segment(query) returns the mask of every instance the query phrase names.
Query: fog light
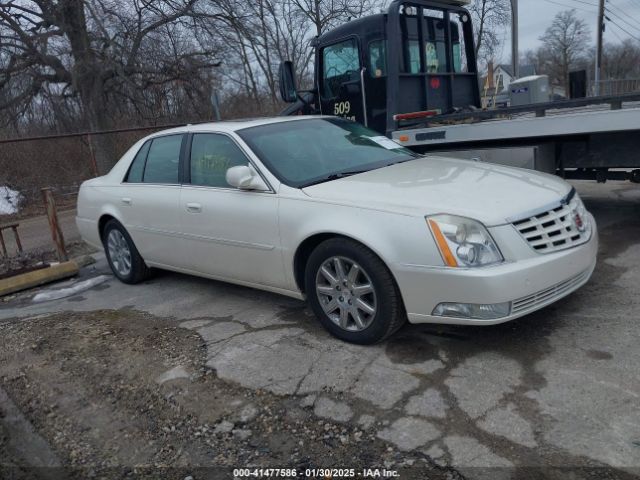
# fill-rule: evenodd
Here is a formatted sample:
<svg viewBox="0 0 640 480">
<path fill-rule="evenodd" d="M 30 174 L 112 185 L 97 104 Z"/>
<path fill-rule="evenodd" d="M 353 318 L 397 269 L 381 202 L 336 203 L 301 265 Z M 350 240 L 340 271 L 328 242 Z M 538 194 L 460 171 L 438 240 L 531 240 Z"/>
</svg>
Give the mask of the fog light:
<svg viewBox="0 0 640 480">
<path fill-rule="evenodd" d="M 503 318 L 510 314 L 511 306 L 510 302 L 495 304 L 477 304 L 455 303 L 441 303 L 435 308 L 432 314 L 434 316 L 469 319 L 488 320 Z"/>
</svg>

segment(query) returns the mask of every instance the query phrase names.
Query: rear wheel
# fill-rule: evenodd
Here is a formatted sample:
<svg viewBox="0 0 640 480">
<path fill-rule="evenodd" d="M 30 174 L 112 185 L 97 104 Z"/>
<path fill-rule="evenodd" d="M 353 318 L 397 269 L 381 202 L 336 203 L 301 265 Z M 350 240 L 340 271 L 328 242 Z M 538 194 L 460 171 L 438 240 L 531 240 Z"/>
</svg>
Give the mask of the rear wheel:
<svg viewBox="0 0 640 480">
<path fill-rule="evenodd" d="M 402 326 L 406 318 L 400 294 L 393 278 L 386 266 L 374 253 L 362 245 L 349 239 L 337 238 L 325 241 L 314 250 L 309 258 L 305 274 L 305 288 L 310 305 L 321 322 L 334 336 L 346 341 L 359 344 L 372 344 L 387 338 Z"/>
<path fill-rule="evenodd" d="M 137 250 L 131 238 L 122 225 L 117 220 L 109 220 L 105 226 L 103 233 L 103 242 L 108 262 L 115 276 L 124 283 L 131 284 L 136 284 L 148 278 L 150 272 L 144 261 Z"/>
</svg>

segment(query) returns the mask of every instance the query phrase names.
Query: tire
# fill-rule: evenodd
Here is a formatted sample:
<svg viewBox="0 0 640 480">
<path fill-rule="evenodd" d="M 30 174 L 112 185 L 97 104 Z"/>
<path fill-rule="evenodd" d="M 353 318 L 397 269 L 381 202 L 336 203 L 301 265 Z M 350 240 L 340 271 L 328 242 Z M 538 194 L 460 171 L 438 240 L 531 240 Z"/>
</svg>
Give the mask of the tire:
<svg viewBox="0 0 640 480">
<path fill-rule="evenodd" d="M 102 239 L 105 252 L 107 259 L 112 271 L 117 278 L 124 283 L 129 284 L 136 284 L 141 282 L 148 278 L 150 274 L 150 270 L 139 253 L 127 231 L 117 220 L 112 219 L 107 222 L 103 230 Z M 128 249 L 128 255 L 125 253 Z"/>
<path fill-rule="evenodd" d="M 305 286 L 308 302 L 321 323 L 332 335 L 347 342 L 364 345 L 375 344 L 387 338 L 397 331 L 405 322 L 407 317 L 399 290 L 391 273 L 381 259 L 365 246 L 349 239 L 335 238 L 324 241 L 309 256 L 305 272 Z M 354 264 L 358 269 L 353 270 Z"/>
</svg>

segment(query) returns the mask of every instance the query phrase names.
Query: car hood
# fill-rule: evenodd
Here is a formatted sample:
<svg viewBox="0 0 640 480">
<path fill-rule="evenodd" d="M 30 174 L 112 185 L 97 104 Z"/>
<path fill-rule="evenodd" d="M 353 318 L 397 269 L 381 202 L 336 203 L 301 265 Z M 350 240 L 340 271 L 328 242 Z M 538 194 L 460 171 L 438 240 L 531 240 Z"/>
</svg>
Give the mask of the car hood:
<svg viewBox="0 0 640 480">
<path fill-rule="evenodd" d="M 372 208 L 414 215 L 424 215 L 444 213 L 474 218 L 489 226 L 504 224 L 516 217 L 520 217 L 534 210 L 549 206 L 565 197 L 571 190 L 570 186 L 558 177 L 529 170 L 435 156 L 430 156 L 305 188 L 304 193 L 316 199 L 367 208 Z"/>
</svg>

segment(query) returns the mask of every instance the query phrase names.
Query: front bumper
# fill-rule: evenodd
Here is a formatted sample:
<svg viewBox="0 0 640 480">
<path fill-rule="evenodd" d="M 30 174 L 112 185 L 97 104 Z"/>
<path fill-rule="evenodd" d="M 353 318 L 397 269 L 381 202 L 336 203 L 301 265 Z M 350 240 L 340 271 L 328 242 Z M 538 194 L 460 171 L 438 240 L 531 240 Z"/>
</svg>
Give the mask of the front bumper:
<svg viewBox="0 0 640 480">
<path fill-rule="evenodd" d="M 394 265 L 393 271 L 401 291 L 410 322 L 467 325 L 491 325 L 503 323 L 526 315 L 544 307 L 572 293 L 588 281 L 596 266 L 598 243 L 598 234 L 595 222 L 591 216 L 592 235 L 589 241 L 576 247 L 550 254 L 534 254 L 522 260 L 506 262 L 496 266 L 474 269 L 457 269 L 412 265 Z M 435 316 L 431 315 L 437 305 L 444 302 L 476 304 L 495 304 L 511 302 L 510 315 L 499 318 L 488 320 Z"/>
</svg>

